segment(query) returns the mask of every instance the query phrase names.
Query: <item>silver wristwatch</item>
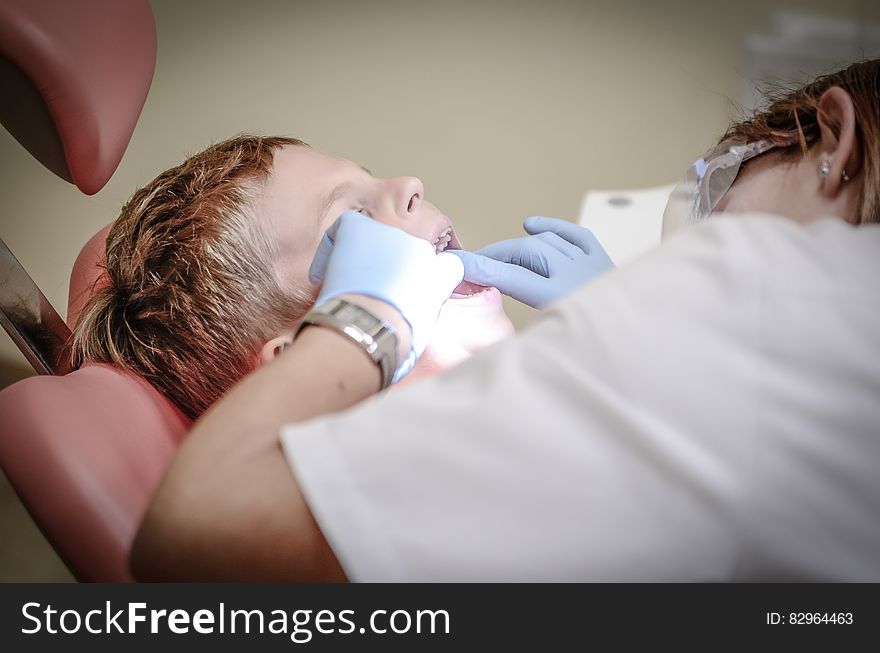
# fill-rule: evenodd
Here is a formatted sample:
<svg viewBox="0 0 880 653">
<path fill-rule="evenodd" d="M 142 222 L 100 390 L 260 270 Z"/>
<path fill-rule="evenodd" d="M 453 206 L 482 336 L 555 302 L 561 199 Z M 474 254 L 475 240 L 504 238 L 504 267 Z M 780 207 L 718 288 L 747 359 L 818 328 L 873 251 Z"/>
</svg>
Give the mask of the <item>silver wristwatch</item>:
<svg viewBox="0 0 880 653">
<path fill-rule="evenodd" d="M 382 390 L 391 384 L 398 365 L 397 355 L 398 341 L 394 328 L 376 315 L 360 306 L 342 299 L 329 299 L 308 312 L 297 329 L 297 334 L 307 325 L 323 326 L 335 329 L 355 342 L 365 351 L 380 368 L 382 377 Z"/>
</svg>

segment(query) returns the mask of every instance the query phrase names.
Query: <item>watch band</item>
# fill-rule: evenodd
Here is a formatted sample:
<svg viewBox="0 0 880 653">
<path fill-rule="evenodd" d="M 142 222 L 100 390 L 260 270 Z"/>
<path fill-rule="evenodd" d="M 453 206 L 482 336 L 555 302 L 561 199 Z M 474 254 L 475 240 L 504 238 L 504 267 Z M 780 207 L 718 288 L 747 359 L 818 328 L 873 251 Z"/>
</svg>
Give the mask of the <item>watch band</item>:
<svg viewBox="0 0 880 653">
<path fill-rule="evenodd" d="M 313 325 L 327 327 L 337 330 L 360 346 L 380 368 L 382 379 L 381 389 L 387 388 L 393 381 L 398 366 L 397 355 L 398 340 L 394 328 L 376 315 L 357 304 L 339 298 L 332 298 L 310 310 L 303 319 L 294 337 L 307 325 Z"/>
</svg>

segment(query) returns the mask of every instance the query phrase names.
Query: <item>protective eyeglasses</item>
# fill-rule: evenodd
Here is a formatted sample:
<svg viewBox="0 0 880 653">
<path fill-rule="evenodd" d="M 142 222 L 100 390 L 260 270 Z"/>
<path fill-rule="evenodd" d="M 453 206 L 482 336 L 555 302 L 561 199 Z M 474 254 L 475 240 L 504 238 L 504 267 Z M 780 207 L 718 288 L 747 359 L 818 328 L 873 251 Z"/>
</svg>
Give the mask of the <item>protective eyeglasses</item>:
<svg viewBox="0 0 880 653">
<path fill-rule="evenodd" d="M 768 151 L 776 146 L 768 141 L 758 141 L 746 144 L 728 141 L 718 145 L 697 161 L 686 171 L 682 179 L 674 188 L 664 211 L 661 236 L 663 239 L 687 226 L 695 224 L 709 216 L 733 184 L 744 162 Z"/>
</svg>

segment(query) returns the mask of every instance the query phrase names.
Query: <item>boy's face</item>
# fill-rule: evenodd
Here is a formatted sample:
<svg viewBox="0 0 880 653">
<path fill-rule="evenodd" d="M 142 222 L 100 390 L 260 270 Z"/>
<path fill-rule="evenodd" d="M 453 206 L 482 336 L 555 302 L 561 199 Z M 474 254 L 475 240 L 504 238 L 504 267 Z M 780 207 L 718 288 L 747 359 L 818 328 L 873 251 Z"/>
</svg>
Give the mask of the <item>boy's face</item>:
<svg viewBox="0 0 880 653">
<path fill-rule="evenodd" d="M 425 199 L 423 182 L 414 177 L 377 178 L 355 163 L 303 146 L 287 146 L 277 151 L 256 213 L 267 222 L 268 232 L 276 234 L 280 242 L 278 268 L 282 279 L 298 288 L 309 288 L 308 270 L 324 232 L 344 211 L 354 210 L 434 244 L 438 250 L 460 247 L 449 218 Z M 503 310 L 499 291 L 464 283 L 442 309 L 434 338 L 408 379 L 440 370 L 459 362 L 475 351 L 511 334 L 513 327 Z"/>
<path fill-rule="evenodd" d="M 402 229 L 412 235 L 426 240 L 441 249 L 458 246 L 449 218 L 425 200 L 423 183 L 416 177 L 377 178 L 361 167 L 349 161 L 303 146 L 286 146 L 275 153 L 272 171 L 267 181 L 258 214 L 268 221 L 269 232 L 277 234 L 280 243 L 279 270 L 282 276 L 300 286 L 308 283 L 308 269 L 323 234 L 339 215 L 348 210 L 358 211 L 382 223 Z"/>
</svg>

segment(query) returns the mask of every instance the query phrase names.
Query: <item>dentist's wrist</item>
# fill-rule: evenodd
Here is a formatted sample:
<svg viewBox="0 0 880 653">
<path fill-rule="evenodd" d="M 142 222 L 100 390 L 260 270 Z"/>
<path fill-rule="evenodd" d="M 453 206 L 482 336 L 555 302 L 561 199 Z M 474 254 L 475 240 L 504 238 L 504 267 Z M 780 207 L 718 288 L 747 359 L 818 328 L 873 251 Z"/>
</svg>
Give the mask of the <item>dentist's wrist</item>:
<svg viewBox="0 0 880 653">
<path fill-rule="evenodd" d="M 397 359 L 399 364 L 408 358 L 412 350 L 412 329 L 399 310 L 389 303 L 371 296 L 358 294 L 343 294 L 336 297 L 358 305 L 390 324 L 396 333 L 398 346 Z"/>
</svg>

